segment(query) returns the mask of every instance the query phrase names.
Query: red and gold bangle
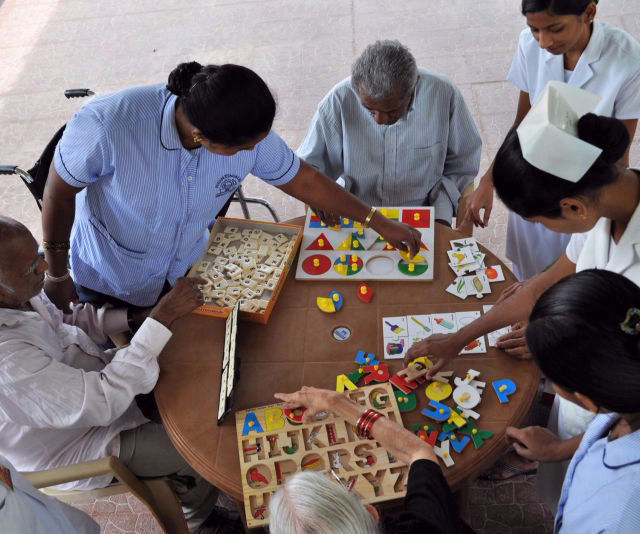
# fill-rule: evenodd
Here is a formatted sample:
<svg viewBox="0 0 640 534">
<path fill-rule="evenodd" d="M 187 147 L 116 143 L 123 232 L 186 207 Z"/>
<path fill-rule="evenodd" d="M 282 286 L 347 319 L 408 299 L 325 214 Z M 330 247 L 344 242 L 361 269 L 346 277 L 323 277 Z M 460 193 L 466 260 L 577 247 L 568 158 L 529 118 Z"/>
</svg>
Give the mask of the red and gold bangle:
<svg viewBox="0 0 640 534">
<path fill-rule="evenodd" d="M 363 439 L 372 439 L 371 434 L 371 430 L 374 423 L 383 415 L 375 410 L 371 409 L 367 409 L 359 418 L 356 424 L 356 432 L 359 437 Z"/>
</svg>

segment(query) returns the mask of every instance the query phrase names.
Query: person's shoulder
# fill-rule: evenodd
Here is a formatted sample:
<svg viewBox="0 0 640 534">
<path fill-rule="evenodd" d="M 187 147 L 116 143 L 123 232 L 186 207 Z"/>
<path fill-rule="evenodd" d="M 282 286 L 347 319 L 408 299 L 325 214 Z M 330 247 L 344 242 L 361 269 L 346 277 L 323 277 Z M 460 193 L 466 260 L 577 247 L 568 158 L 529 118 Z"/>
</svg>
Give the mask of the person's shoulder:
<svg viewBox="0 0 640 534">
<path fill-rule="evenodd" d="M 428 70 L 424 68 L 418 68 L 418 83 L 416 95 L 417 99 L 425 98 L 428 100 L 432 98 L 434 94 L 443 95 L 451 99 L 458 91 L 456 86 L 449 77 L 444 74 Z"/>
<path fill-rule="evenodd" d="M 613 56 L 618 58 L 627 65 L 632 66 L 640 60 L 640 43 L 631 35 L 624 30 L 618 27 L 605 22 L 597 22 L 603 32 L 604 48 L 608 56 Z"/>
<path fill-rule="evenodd" d="M 326 112 L 334 112 L 341 109 L 345 104 L 358 99 L 358 97 L 352 85 L 350 76 L 335 84 L 328 92 L 319 103 L 319 110 Z"/>
<path fill-rule="evenodd" d="M 98 96 L 83 106 L 83 111 L 93 113 L 98 120 L 105 126 L 116 127 L 124 125 L 135 125 L 146 119 L 159 117 L 167 100 L 171 94 L 166 88 L 165 84 L 152 84 L 127 88 L 111 93 Z"/>
<path fill-rule="evenodd" d="M 530 28 L 526 27 L 522 29 L 519 35 L 518 42 L 518 48 L 519 48 L 526 52 L 532 50 L 536 52 L 540 50 L 540 48 L 537 41 L 536 41 Z"/>
</svg>

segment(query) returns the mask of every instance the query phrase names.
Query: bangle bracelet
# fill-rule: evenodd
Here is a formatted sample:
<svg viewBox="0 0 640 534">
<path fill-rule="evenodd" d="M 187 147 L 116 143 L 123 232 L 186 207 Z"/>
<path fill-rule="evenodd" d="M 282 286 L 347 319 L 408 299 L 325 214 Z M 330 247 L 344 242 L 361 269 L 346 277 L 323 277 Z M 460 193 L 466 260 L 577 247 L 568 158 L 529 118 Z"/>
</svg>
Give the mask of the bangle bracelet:
<svg viewBox="0 0 640 534">
<path fill-rule="evenodd" d="M 63 275 L 58 277 L 54 276 L 53 276 L 47 271 L 45 271 L 45 277 L 49 280 L 54 283 L 60 283 L 65 281 L 71 278 L 70 270 L 66 270 L 68 271 Z"/>
<path fill-rule="evenodd" d="M 363 223 L 363 228 L 368 228 L 371 220 L 377 209 L 376 207 L 372 207 L 368 214 Z"/>
<path fill-rule="evenodd" d="M 42 246 L 44 250 L 53 251 L 68 251 L 70 247 L 69 241 L 61 241 L 57 242 L 53 241 L 43 241 Z"/>
<path fill-rule="evenodd" d="M 374 423 L 383 415 L 375 410 L 371 409 L 367 409 L 359 418 L 356 424 L 356 433 L 360 438 L 365 439 L 372 439 L 371 434 L 371 430 Z"/>
</svg>

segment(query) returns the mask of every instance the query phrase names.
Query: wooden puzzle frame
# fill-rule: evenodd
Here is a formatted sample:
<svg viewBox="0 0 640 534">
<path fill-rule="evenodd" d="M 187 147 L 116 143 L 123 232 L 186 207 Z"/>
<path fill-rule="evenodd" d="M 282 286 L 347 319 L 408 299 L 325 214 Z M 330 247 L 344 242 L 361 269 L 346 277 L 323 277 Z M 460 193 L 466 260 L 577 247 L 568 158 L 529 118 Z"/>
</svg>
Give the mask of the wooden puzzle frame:
<svg viewBox="0 0 640 534">
<path fill-rule="evenodd" d="M 194 264 L 189 272 L 188 277 L 199 276 L 205 278 L 206 283 L 203 289 L 205 304 L 197 308 L 194 313 L 209 316 L 227 318 L 236 303 L 242 301 L 240 307 L 240 319 L 266 324 L 284 285 L 288 273 L 302 238 L 302 231 L 299 226 L 283 223 L 273 223 L 223 217 L 219 217 L 211 231 L 210 238 L 199 260 Z M 251 245 L 244 243 L 244 239 L 252 241 Z M 260 239 L 266 239 L 266 243 L 259 243 Z"/>
<path fill-rule="evenodd" d="M 433 207 L 423 207 L 388 207 L 378 208 L 379 212 L 392 219 L 404 222 L 417 228 L 421 234 L 422 243 L 427 249 L 421 249 L 419 253 L 426 261 L 426 269 L 422 273 L 425 263 L 416 263 L 413 269 L 416 274 L 410 274 L 409 262 L 404 259 L 396 249 L 384 250 L 385 243 L 376 232 L 369 228 L 364 229 L 361 223 L 342 217 L 340 228 L 328 227 L 309 209 L 306 214 L 304 230 L 296 272 L 296 279 L 313 280 L 344 280 L 417 281 L 434 280 L 434 237 L 435 211 Z M 335 269 L 338 264 L 346 265 L 345 274 L 341 274 Z M 317 267 L 310 264 L 316 259 Z M 315 269 L 317 274 L 309 273 Z M 347 244 L 349 248 L 340 248 Z M 358 243 L 355 249 L 353 242 Z M 359 237 L 358 232 L 364 232 Z M 374 269 L 374 263 L 379 268 Z"/>
<path fill-rule="evenodd" d="M 330 414 L 325 418 L 306 424 L 292 422 L 298 414 L 283 409 L 281 403 L 247 410 L 236 412 L 236 428 L 244 501 L 247 523 L 250 528 L 267 525 L 269 498 L 288 477 L 298 471 L 310 469 L 322 472 L 333 480 L 337 476 L 343 485 L 358 495 L 364 503 L 375 503 L 405 497 L 409 467 L 394 458 L 374 440 L 359 439 L 352 424 Z M 345 392 L 351 399 L 369 408 L 375 409 L 402 425 L 402 420 L 391 384 L 381 383 Z"/>
</svg>

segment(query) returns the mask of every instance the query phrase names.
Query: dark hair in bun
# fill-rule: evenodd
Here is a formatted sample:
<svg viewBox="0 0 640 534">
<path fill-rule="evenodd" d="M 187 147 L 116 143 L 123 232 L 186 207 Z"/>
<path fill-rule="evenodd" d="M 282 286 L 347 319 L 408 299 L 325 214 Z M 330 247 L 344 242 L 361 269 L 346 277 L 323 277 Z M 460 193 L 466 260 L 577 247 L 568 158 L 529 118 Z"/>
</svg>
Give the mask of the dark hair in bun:
<svg viewBox="0 0 640 534">
<path fill-rule="evenodd" d="M 196 62 L 180 63 L 169 75 L 167 89 L 178 96 L 183 110 L 189 121 L 200 130 L 209 141 L 232 147 L 243 145 L 270 131 L 275 115 L 276 103 L 266 83 L 252 70 L 242 66 L 231 64 L 203 66 Z"/>
<path fill-rule="evenodd" d="M 602 153 L 580 180 L 574 183 L 538 169 L 526 161 L 523 156 L 518 136 L 515 127 L 508 133 L 496 156 L 493 169 L 493 179 L 496 192 L 500 198 L 510 210 L 525 218 L 539 216 L 554 218 L 561 216 L 560 202 L 563 198 L 583 196 L 595 198 L 602 187 L 614 182 L 622 170 L 615 164 L 624 154 L 630 141 L 628 131 L 622 122 L 616 119 L 589 113 L 580 118 L 578 122 L 578 134 L 579 138 L 602 149 Z"/>
<path fill-rule="evenodd" d="M 640 413 L 640 334 L 623 332 L 621 325 L 627 318 L 627 314 L 631 308 L 640 308 L 640 288 L 622 275 L 608 271 L 594 269 L 581 272 L 563 279 L 544 292 L 533 308 L 526 332 L 527 345 L 541 370 L 550 380 L 569 392 L 578 392 L 589 397 L 596 405 L 621 413 Z"/>
<path fill-rule="evenodd" d="M 522 14 L 526 16 L 529 13 L 544 11 L 552 15 L 581 15 L 593 1 L 597 4 L 598 0 L 522 0 L 521 7 Z"/>
</svg>

